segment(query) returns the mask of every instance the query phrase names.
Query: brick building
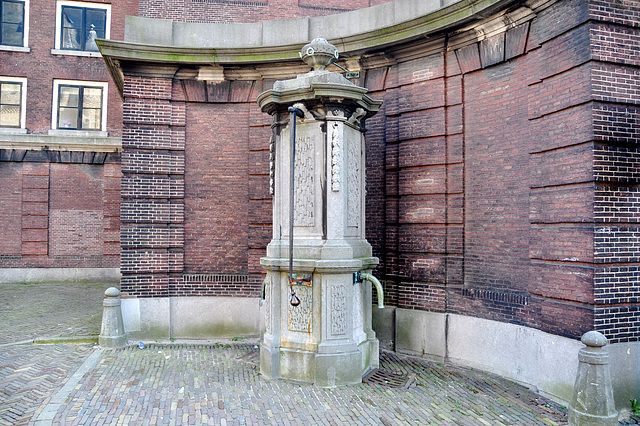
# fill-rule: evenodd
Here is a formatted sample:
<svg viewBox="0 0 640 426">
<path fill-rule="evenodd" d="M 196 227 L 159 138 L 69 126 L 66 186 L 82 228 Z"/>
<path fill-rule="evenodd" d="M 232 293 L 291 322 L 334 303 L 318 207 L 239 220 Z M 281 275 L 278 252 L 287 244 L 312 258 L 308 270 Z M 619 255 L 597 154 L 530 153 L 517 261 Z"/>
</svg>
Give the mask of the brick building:
<svg viewBox="0 0 640 426">
<path fill-rule="evenodd" d="M 0 73 L 0 188 L 0 268 L 2 280 L 79 279 L 117 279 L 119 263 L 120 162 L 122 107 L 116 87 L 110 79 L 94 41 L 94 37 L 123 38 L 124 16 L 138 13 L 137 0 L 111 6 L 111 2 L 4 0 L 1 4 Z"/>
<path fill-rule="evenodd" d="M 570 400 L 581 334 L 595 328 L 610 338 L 616 399 L 621 407 L 640 392 L 637 364 L 640 360 L 639 259 L 637 195 L 640 122 L 640 4 L 630 1 L 572 0 L 383 1 L 325 2 L 278 0 L 235 2 L 221 0 L 141 1 L 119 35 L 112 24 L 111 40 L 98 42 L 112 79 L 103 78 L 123 99 L 121 117 L 114 111 L 113 135 L 123 134 L 121 159 L 110 153 L 96 178 L 114 206 L 120 201 L 121 284 L 126 325 L 131 335 L 184 338 L 255 335 L 259 329 L 262 270 L 259 262 L 271 237 L 271 198 L 269 194 L 269 144 L 271 118 L 259 110 L 255 97 L 278 81 L 309 70 L 298 58 L 298 49 L 314 37 L 325 37 L 340 49 L 340 65 L 360 74 L 353 82 L 369 89 L 371 98 L 384 100 L 381 112 L 367 121 L 367 237 L 381 263 L 374 273 L 384 281 L 388 308 L 375 312 L 376 331 L 383 345 L 401 351 L 486 369 L 534 386 L 557 398 Z M 100 260 L 96 248 L 83 248 L 84 257 L 66 253 L 69 243 L 56 232 L 74 233 L 64 220 L 97 223 L 96 206 L 57 217 L 55 210 L 70 210 L 55 194 L 68 178 L 81 189 L 92 181 L 56 169 L 94 167 L 51 161 L 68 154 L 26 153 L 43 161 L 15 161 L 21 152 L 11 146 L 1 152 L 0 178 L 15 189 L 1 194 L 2 226 L 15 234 L 2 247 L 2 268 L 74 266 L 90 257 L 83 266 L 108 267 L 109 246 L 106 209 L 103 214 L 103 251 Z M 43 201 L 44 184 L 34 184 L 42 167 L 47 169 L 49 198 Z M 29 253 L 31 249 L 47 245 L 49 252 Z M 121 167 L 121 199 L 117 195 L 117 183 Z M 40 215 L 29 213 L 31 207 L 42 207 Z M 30 225 L 34 215 L 41 225 Z"/>
</svg>

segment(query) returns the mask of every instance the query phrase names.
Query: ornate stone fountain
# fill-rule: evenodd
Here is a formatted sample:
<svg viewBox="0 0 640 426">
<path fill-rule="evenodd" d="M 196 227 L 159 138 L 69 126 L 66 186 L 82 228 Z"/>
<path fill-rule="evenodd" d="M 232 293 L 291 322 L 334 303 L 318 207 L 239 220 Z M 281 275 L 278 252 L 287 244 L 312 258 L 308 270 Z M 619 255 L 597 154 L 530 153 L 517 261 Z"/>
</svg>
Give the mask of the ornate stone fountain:
<svg viewBox="0 0 640 426">
<path fill-rule="evenodd" d="M 371 326 L 372 296 L 371 283 L 362 280 L 361 275 L 377 284 L 379 303 L 382 299 L 382 290 L 378 281 L 367 273 L 379 263 L 365 237 L 365 119 L 376 113 L 382 103 L 367 96 L 367 90 L 353 84 L 342 75 L 325 69 L 338 57 L 337 48 L 318 37 L 301 50 L 302 59 L 314 69 L 294 79 L 276 82 L 272 88 L 258 96 L 259 106 L 273 117 L 272 129 L 270 183 L 273 196 L 273 237 L 260 264 L 268 271 L 265 281 L 265 331 L 261 343 L 261 374 L 270 379 L 282 378 L 326 386 L 336 386 L 360 382 L 367 371 L 378 366 L 379 345 Z"/>
</svg>

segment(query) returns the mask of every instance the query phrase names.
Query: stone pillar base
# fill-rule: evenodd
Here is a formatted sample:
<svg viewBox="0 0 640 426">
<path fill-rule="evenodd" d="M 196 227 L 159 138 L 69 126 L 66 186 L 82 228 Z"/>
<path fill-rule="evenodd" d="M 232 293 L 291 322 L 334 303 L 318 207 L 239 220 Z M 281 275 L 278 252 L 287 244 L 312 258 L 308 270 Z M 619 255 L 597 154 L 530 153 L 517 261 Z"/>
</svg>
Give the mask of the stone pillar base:
<svg viewBox="0 0 640 426">
<path fill-rule="evenodd" d="M 379 367 L 379 341 L 374 338 L 366 341 L 357 346 L 354 352 L 323 353 L 285 348 L 272 348 L 262 343 L 260 353 L 261 374 L 269 380 L 282 379 L 312 384 L 322 387 L 334 387 L 361 383 L 364 376 L 372 369 Z"/>
</svg>

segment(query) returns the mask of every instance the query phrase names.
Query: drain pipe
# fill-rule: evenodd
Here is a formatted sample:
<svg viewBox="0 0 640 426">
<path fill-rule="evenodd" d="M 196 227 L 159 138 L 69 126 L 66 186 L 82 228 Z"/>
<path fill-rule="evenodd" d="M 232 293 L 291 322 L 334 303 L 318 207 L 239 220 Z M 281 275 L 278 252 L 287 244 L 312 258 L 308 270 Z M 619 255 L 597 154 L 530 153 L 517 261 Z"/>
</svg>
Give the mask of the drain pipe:
<svg viewBox="0 0 640 426">
<path fill-rule="evenodd" d="M 290 141 L 291 153 L 290 176 L 290 207 L 289 252 L 289 274 L 290 296 L 290 304 L 293 306 L 298 306 L 300 302 L 295 293 L 293 286 L 293 244 L 294 222 L 294 207 L 295 209 L 294 197 L 295 193 L 294 189 L 295 179 L 295 151 L 296 129 L 296 118 L 298 117 L 302 118 L 304 116 L 301 110 L 292 106 L 291 105 L 288 109 L 290 116 Z"/>
<path fill-rule="evenodd" d="M 354 283 L 360 282 L 364 280 L 370 281 L 376 287 L 377 293 L 378 304 L 378 308 L 384 308 L 384 294 L 382 286 L 380 282 L 376 277 L 371 274 L 361 271 L 354 273 Z"/>
</svg>

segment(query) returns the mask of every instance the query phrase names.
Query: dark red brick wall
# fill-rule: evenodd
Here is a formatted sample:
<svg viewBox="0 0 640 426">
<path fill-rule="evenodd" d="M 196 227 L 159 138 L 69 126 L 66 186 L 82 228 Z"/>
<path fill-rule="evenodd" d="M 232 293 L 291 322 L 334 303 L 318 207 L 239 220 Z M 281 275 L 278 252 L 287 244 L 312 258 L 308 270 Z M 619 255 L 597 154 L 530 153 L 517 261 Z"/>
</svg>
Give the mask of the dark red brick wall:
<svg viewBox="0 0 640 426">
<path fill-rule="evenodd" d="M 437 55 L 366 72 L 367 86 L 386 103 L 379 116 L 372 120 L 368 141 L 368 197 L 368 236 L 382 262 L 378 272 L 385 277 L 388 301 L 403 308 L 454 312 L 530 326 L 574 338 L 595 327 L 615 342 L 639 339 L 638 304 L 636 240 L 637 203 L 636 148 L 639 138 L 638 115 L 637 55 L 633 55 L 638 35 L 638 5 L 562 1 L 539 13 L 533 20 L 496 37 L 448 53 L 441 64 Z M 385 158 L 385 173 L 378 171 L 375 160 Z M 384 220 L 376 208 L 384 199 Z"/>
<path fill-rule="evenodd" d="M 268 141 L 270 118 L 259 111 L 254 100 L 263 88 L 261 82 L 243 81 L 221 83 L 173 80 L 169 78 L 149 78 L 128 76 L 125 85 L 122 205 L 122 287 L 125 294 L 138 297 L 171 296 L 259 296 L 263 272 L 258 262 L 271 236 L 271 202 L 268 192 Z"/>
<path fill-rule="evenodd" d="M 319 16 L 359 9 L 387 2 L 392 0 L 355 0 L 347 2 L 339 0 L 260 0 L 252 1 L 218 0 L 140 0 L 140 16 L 152 18 L 168 19 L 180 22 L 218 22 L 223 23 L 240 22 L 244 23 L 265 21 L 264 20 Z"/>
<path fill-rule="evenodd" d="M 118 154 L 75 152 L 0 150 L 0 179 L 4 189 L 2 196 L 2 212 L 3 240 L 0 244 L 0 268 L 17 267 L 70 267 L 95 267 L 116 268 L 120 266 L 119 252 L 120 158 Z"/>
<path fill-rule="evenodd" d="M 594 149 L 593 162 L 594 186 L 594 276 L 595 326 L 614 342 L 637 341 L 640 337 L 640 295 L 638 263 L 638 221 L 640 217 L 638 207 L 638 186 L 640 178 L 637 172 L 639 153 L 637 147 L 640 137 L 640 93 L 638 83 L 638 73 L 640 65 L 640 5 L 636 2 L 608 2 L 590 0 L 589 15 L 594 21 L 589 28 L 592 44 L 593 113 Z"/>
<path fill-rule="evenodd" d="M 120 157 L 117 153 L 41 150 L 0 149 L 0 177 L 2 190 L 0 213 L 2 232 L 0 244 L 0 267 L 120 267 L 120 237 Z M 97 81 L 109 82 L 107 114 L 107 132 L 110 137 L 120 137 L 122 125 L 122 102 L 101 58 L 52 54 L 55 42 L 56 2 L 31 1 L 30 5 L 29 52 L 1 51 L 0 76 L 27 77 L 27 110 L 25 127 L 28 133 L 46 135 L 51 128 L 51 121 L 54 79 Z M 124 15 L 137 15 L 138 1 L 116 2 L 97 0 L 98 3 L 112 4 L 111 27 L 111 39 L 124 39 Z"/>
<path fill-rule="evenodd" d="M 185 272 L 189 274 L 204 274 L 214 272 L 220 274 L 247 274 L 249 180 L 248 169 L 248 118 L 248 104 L 207 104 L 189 103 L 187 110 L 187 143 L 185 149 L 186 166 L 189 171 L 185 176 Z"/>
<path fill-rule="evenodd" d="M 52 164 L 50 168 L 51 191 L 49 207 L 49 255 L 56 257 L 79 256 L 103 256 L 103 233 L 104 223 L 103 208 L 104 204 L 102 166 L 80 165 L 71 168 L 66 165 Z"/>
<path fill-rule="evenodd" d="M 0 166 L 0 195 L 0 216 L 2 219 L 0 226 L 1 232 L 3 236 L 0 240 L 0 259 L 20 256 L 21 252 L 22 228 L 22 168 L 20 163 L 11 163 L 9 164 Z"/>
</svg>

